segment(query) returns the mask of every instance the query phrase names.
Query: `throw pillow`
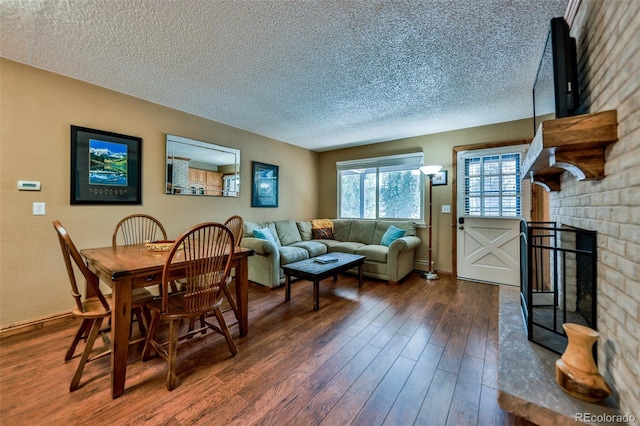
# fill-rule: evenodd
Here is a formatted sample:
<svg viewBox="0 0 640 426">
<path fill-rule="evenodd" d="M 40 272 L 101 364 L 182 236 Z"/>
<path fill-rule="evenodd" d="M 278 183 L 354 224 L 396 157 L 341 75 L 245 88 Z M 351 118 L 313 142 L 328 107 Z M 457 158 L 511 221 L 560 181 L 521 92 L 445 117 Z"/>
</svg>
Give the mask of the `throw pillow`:
<svg viewBox="0 0 640 426">
<path fill-rule="evenodd" d="M 333 233 L 331 228 L 320 228 L 318 229 L 312 229 L 313 237 L 315 239 L 334 239 Z"/>
<path fill-rule="evenodd" d="M 261 228 L 263 229 L 255 230 L 253 231 L 254 237 L 267 240 L 272 242 L 277 246 L 276 240 L 275 239 L 272 233 L 269 229 L 270 228 Z"/>
<path fill-rule="evenodd" d="M 387 229 L 381 240 L 381 245 L 390 246 L 393 241 L 399 238 L 404 236 L 405 232 L 405 229 L 400 229 L 394 226 L 395 225 L 390 225 Z"/>
</svg>

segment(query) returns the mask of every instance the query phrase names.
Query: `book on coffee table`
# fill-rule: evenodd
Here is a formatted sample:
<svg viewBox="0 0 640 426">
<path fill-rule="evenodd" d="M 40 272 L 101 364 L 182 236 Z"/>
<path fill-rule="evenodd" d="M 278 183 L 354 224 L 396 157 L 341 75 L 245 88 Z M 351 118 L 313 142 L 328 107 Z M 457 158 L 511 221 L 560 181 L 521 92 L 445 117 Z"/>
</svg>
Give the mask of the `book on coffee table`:
<svg viewBox="0 0 640 426">
<path fill-rule="evenodd" d="M 315 262 L 325 264 L 335 262 L 339 261 L 338 260 L 338 258 L 330 255 L 323 255 L 315 258 L 314 259 Z"/>
</svg>

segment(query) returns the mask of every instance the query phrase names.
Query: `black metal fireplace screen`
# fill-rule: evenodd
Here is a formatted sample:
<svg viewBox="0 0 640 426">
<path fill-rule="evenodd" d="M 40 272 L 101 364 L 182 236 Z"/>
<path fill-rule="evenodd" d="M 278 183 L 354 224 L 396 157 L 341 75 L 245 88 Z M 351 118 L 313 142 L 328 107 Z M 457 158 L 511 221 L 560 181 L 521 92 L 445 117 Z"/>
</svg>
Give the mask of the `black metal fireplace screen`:
<svg viewBox="0 0 640 426">
<path fill-rule="evenodd" d="M 529 340 L 562 355 L 568 341 L 561 324 L 569 322 L 581 324 L 596 330 L 597 302 L 596 298 L 597 270 L 597 233 L 564 225 L 559 226 L 554 222 L 527 222 L 522 220 L 521 227 L 521 306 Z"/>
</svg>

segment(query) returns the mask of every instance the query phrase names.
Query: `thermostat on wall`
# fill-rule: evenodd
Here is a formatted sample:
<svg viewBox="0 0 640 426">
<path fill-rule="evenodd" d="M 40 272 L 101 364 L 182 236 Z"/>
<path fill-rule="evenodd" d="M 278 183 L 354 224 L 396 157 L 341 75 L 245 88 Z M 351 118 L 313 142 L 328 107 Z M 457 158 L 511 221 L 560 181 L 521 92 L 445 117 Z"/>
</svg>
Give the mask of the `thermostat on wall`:
<svg viewBox="0 0 640 426">
<path fill-rule="evenodd" d="M 25 181 L 19 180 L 18 183 L 18 190 L 27 191 L 40 191 L 41 187 L 41 185 L 39 181 Z"/>
</svg>

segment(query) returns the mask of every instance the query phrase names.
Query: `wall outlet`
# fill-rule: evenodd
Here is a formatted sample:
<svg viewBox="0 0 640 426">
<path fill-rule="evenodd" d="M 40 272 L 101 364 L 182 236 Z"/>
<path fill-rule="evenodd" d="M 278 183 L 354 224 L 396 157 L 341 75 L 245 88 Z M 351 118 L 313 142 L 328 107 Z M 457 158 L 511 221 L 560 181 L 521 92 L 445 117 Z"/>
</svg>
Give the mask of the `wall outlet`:
<svg viewBox="0 0 640 426">
<path fill-rule="evenodd" d="M 451 206 L 449 205 L 442 205 L 441 212 L 443 213 L 450 214 L 451 212 Z"/>
<path fill-rule="evenodd" d="M 45 215 L 45 203 L 43 202 L 34 202 L 32 208 L 32 213 L 34 216 L 37 215 Z"/>
</svg>

